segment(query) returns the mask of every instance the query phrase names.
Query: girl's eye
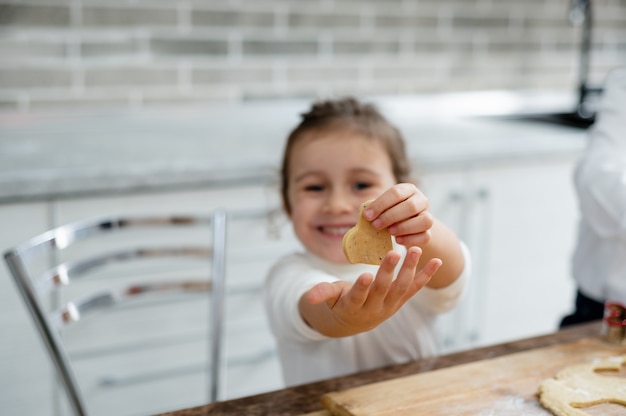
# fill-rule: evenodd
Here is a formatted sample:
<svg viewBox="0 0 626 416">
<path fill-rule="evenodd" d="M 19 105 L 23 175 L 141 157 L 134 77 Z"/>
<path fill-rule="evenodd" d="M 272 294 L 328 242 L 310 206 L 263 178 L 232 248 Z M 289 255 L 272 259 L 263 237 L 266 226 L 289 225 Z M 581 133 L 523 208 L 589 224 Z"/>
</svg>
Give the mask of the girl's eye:
<svg viewBox="0 0 626 416">
<path fill-rule="evenodd" d="M 357 182 L 354 184 L 354 188 L 357 190 L 363 190 L 368 188 L 372 186 L 371 183 L 367 182 Z"/>
<path fill-rule="evenodd" d="M 308 192 L 318 192 L 323 191 L 324 188 L 323 185 L 313 184 L 312 185 L 308 185 L 304 187 L 304 190 Z"/>
</svg>

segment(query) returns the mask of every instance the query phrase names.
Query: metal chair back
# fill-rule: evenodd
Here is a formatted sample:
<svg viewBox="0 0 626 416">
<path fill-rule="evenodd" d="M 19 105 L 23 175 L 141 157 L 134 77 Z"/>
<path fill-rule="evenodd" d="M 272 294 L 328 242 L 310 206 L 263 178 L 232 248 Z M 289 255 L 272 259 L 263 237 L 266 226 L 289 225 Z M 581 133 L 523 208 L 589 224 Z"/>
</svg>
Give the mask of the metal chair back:
<svg viewBox="0 0 626 416">
<path fill-rule="evenodd" d="M 64 331 L 71 325 L 83 320 L 96 312 L 130 304 L 135 300 L 148 297 L 143 295 L 204 292 L 210 299 L 209 324 L 209 389 L 207 396 L 209 401 L 217 401 L 219 394 L 222 353 L 224 312 L 226 245 L 226 212 L 219 210 L 208 216 L 167 216 L 102 218 L 63 225 L 43 233 L 4 253 L 5 260 L 36 325 L 53 363 L 74 414 L 79 415 L 88 415 L 88 406 L 76 375 L 69 352 L 65 344 Z M 131 275 L 123 285 L 117 282 L 117 287 L 108 287 L 107 279 L 101 279 L 94 293 L 67 300 L 58 294 L 64 290 L 90 278 L 90 274 L 97 270 L 117 264 L 160 258 L 189 258 L 198 259 L 204 263 L 208 276 L 190 279 L 180 278 L 170 280 L 166 277 L 157 281 L 143 280 Z M 185 245 L 181 243 L 162 246 L 127 247 L 100 252 L 87 258 L 65 260 L 60 253 L 89 239 L 98 247 L 98 241 L 104 236 L 131 230 L 159 232 L 165 229 L 179 229 L 192 227 L 201 228 L 202 244 Z M 30 263 L 39 261 L 46 264 L 38 274 L 31 269 Z"/>
</svg>

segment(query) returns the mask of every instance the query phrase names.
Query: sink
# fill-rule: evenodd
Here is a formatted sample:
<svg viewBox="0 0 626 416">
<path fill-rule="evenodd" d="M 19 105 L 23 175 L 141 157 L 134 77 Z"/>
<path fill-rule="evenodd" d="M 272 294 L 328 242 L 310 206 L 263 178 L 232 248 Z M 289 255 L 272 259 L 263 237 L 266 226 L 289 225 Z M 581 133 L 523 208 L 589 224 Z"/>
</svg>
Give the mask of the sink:
<svg viewBox="0 0 626 416">
<path fill-rule="evenodd" d="M 536 122 L 553 124 L 580 129 L 588 129 L 595 121 L 595 114 L 588 116 L 583 116 L 576 111 L 570 112 L 555 112 L 522 114 L 510 115 L 503 115 L 497 116 L 502 119 L 521 120 Z"/>
<path fill-rule="evenodd" d="M 556 110 L 532 111 L 504 114 L 497 116 L 502 119 L 527 121 L 551 124 L 579 129 L 588 129 L 595 121 L 598 107 L 602 92 L 602 88 L 590 88 L 583 86 L 580 90 L 578 104 L 572 107 L 568 106 L 561 111 Z M 574 108 L 570 111 L 567 111 L 568 108 Z"/>
</svg>

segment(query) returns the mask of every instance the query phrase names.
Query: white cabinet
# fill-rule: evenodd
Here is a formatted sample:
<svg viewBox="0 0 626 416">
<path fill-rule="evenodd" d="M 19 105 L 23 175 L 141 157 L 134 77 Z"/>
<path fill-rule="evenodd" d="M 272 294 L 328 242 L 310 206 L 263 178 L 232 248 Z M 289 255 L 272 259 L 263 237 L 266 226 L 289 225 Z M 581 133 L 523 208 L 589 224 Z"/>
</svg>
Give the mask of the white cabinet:
<svg viewBox="0 0 626 416">
<path fill-rule="evenodd" d="M 576 235 L 577 205 L 572 182 L 572 174 L 575 157 L 520 162 L 468 165 L 456 171 L 427 172 L 422 181 L 424 191 L 430 199 L 432 211 L 454 228 L 468 245 L 472 254 L 472 279 L 468 295 L 460 307 L 443 317 L 440 323 L 444 351 L 453 351 L 479 345 L 486 345 L 549 332 L 557 329 L 559 321 L 572 307 L 574 288 L 570 275 L 569 261 Z"/>
</svg>

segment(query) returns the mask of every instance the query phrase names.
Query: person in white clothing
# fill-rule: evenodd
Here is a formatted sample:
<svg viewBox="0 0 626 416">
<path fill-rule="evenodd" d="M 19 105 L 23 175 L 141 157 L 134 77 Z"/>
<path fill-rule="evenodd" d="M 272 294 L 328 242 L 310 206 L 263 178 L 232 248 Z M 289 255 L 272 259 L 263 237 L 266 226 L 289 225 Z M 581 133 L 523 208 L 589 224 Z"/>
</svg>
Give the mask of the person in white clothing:
<svg viewBox="0 0 626 416">
<path fill-rule="evenodd" d="M 400 132 L 384 118 L 374 105 L 360 102 L 353 98 L 315 102 L 288 138 L 282 162 L 282 194 L 283 206 L 304 249 L 280 259 L 269 272 L 264 289 L 264 300 L 271 329 L 276 338 L 285 384 L 295 385 L 431 356 L 438 352 L 434 324 L 437 315 L 450 310 L 460 301 L 469 280 L 469 253 L 453 231 L 431 214 L 426 196 L 410 180 L 409 164 Z M 342 247 L 342 238 L 346 231 L 357 223 L 360 205 L 367 200 L 374 200 L 363 213 L 376 229 L 387 228 L 395 240 L 394 249 L 387 254 L 380 266 L 347 263 Z"/>
<path fill-rule="evenodd" d="M 602 96 L 595 121 L 589 131 L 587 147 L 575 170 L 574 179 L 579 204 L 580 216 L 577 240 L 572 259 L 572 274 L 576 282 L 577 290 L 574 313 L 563 318 L 561 327 L 601 319 L 604 312 L 604 301 L 615 301 L 626 304 L 626 67 L 612 70 L 606 79 Z"/>
</svg>

